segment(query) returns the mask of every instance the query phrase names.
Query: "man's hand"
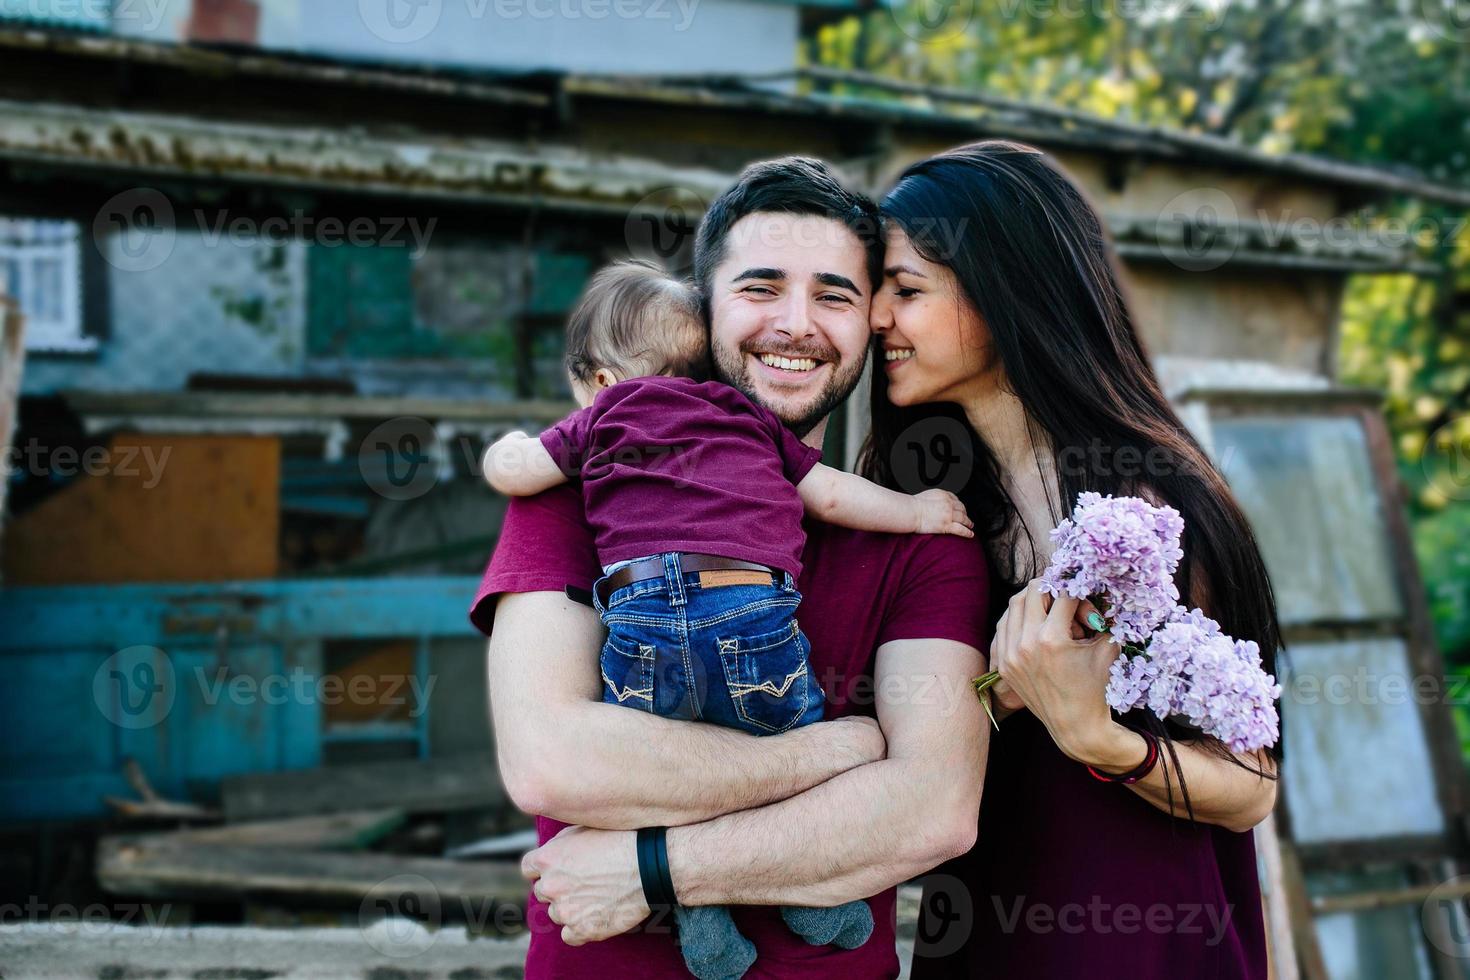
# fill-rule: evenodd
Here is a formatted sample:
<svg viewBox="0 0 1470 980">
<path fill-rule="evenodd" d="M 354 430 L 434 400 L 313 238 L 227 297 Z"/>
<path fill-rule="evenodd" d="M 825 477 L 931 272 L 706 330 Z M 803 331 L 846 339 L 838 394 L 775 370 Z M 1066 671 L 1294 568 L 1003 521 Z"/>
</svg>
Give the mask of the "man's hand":
<svg viewBox="0 0 1470 980">
<path fill-rule="evenodd" d="M 955 494 L 942 489 L 934 488 L 920 493 L 911 498 L 916 512 L 916 532 L 923 534 L 949 534 L 970 538 L 974 537 L 973 522 L 969 517 L 963 504 Z"/>
<path fill-rule="evenodd" d="M 851 748 L 851 755 L 843 758 L 851 761 L 851 765 L 843 767 L 845 771 L 849 768 L 878 761 L 886 757 L 887 744 L 880 725 L 875 718 L 856 715 L 849 715 L 820 724 L 839 726 L 845 726 L 834 730 L 850 737 L 841 743 Z"/>
<path fill-rule="evenodd" d="M 635 832 L 569 827 L 522 859 L 522 874 L 533 883 L 533 894 L 548 905 L 548 918 L 562 926 L 561 938 L 569 947 L 602 940 L 630 931 L 650 915 L 650 909 L 645 900 L 637 864 Z"/>
</svg>

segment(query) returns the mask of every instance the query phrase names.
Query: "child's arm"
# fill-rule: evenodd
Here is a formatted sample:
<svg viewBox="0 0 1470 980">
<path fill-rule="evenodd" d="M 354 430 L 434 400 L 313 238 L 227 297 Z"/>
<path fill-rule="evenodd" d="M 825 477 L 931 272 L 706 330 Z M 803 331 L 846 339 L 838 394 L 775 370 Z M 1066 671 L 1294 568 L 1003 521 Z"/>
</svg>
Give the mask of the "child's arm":
<svg viewBox="0 0 1470 980">
<path fill-rule="evenodd" d="M 504 436 L 486 450 L 482 462 L 485 479 L 497 491 L 508 496 L 530 496 L 567 482 L 568 478 L 560 469 L 552 456 L 538 438 L 516 430 Z"/>
<path fill-rule="evenodd" d="M 797 486 L 806 511 L 819 519 L 854 529 L 898 533 L 944 533 L 974 538 L 973 524 L 959 499 L 951 492 L 934 488 L 913 496 L 881 487 L 859 476 L 817 463 Z"/>
</svg>

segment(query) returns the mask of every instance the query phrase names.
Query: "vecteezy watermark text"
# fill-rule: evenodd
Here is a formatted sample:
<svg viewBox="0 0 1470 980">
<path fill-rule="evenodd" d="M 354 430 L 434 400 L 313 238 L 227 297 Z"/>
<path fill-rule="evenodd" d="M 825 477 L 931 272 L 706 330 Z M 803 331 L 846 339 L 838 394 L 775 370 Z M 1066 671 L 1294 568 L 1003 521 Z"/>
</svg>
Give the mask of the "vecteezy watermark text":
<svg viewBox="0 0 1470 980">
<path fill-rule="evenodd" d="M 182 685 L 191 684 L 196 696 L 188 699 L 212 707 L 225 703 L 235 705 L 360 705 L 378 708 L 407 708 L 406 716 L 414 720 L 425 713 L 438 678 L 432 674 L 361 674 L 348 679 L 333 673 L 317 674 L 298 666 L 287 671 L 261 674 L 234 672 L 222 665 L 211 669 L 198 665 L 188 672 L 177 670 L 168 652 L 153 646 L 133 646 L 110 655 L 95 671 L 92 684 L 95 704 L 105 717 L 120 728 L 135 730 L 156 726 L 168 718 Z"/>
<path fill-rule="evenodd" d="M 33 436 L 21 446 L 12 446 L 5 455 L 3 468 L 6 478 L 22 472 L 32 476 L 69 478 L 82 474 L 90 476 L 145 477 L 142 484 L 143 489 L 152 489 L 159 484 L 173 447 L 133 446 L 93 446 L 82 449 L 71 446 L 46 446 Z"/>
<path fill-rule="evenodd" d="M 174 252 L 181 231 L 191 233 L 207 249 L 223 245 L 240 248 L 263 244 L 279 246 L 295 242 L 326 248 L 365 247 L 409 249 L 414 260 L 424 256 L 439 219 L 400 215 L 317 216 L 298 209 L 285 214 L 262 217 L 231 214 L 228 210 L 209 211 L 197 208 L 182 217 L 170 199 L 155 188 L 136 188 L 117 194 L 102 206 L 93 222 L 93 238 L 100 255 L 113 267 L 126 272 L 147 272 L 162 266 Z"/>
<path fill-rule="evenodd" d="M 468 28 L 466 22 L 476 23 L 490 20 L 511 22 L 524 19 L 545 21 L 554 19 L 565 21 L 645 20 L 669 24 L 673 31 L 683 33 L 692 25 L 700 0 L 359 0 L 358 13 L 363 24 L 372 35 L 389 44 L 415 44 L 429 37 L 448 19 L 447 29 L 462 31 Z"/>
</svg>

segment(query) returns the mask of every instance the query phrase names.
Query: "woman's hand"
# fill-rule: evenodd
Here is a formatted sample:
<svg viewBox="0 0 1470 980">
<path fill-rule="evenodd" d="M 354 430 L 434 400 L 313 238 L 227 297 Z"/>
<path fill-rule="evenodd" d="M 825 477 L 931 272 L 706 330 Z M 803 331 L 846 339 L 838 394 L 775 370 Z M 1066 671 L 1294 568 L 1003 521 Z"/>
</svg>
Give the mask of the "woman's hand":
<svg viewBox="0 0 1470 980">
<path fill-rule="evenodd" d="M 1066 597 L 1055 599 L 1040 591 L 1039 580 L 1033 580 L 1013 598 L 997 626 L 991 649 L 990 667 L 1003 676 L 991 691 L 1005 714 L 1026 706 L 1042 721 L 1064 754 L 1089 764 L 1107 753 L 1115 725 L 1104 697 L 1110 666 L 1121 651 L 1108 634 L 1094 630 L 1103 620 L 1093 604 Z"/>
</svg>

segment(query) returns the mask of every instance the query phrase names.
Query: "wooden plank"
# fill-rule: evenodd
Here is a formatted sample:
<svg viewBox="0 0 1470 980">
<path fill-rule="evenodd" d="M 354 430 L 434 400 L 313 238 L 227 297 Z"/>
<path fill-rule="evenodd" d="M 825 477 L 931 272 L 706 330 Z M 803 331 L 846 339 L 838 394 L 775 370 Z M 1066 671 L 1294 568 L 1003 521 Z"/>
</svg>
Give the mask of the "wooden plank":
<svg viewBox="0 0 1470 980">
<path fill-rule="evenodd" d="M 178 831 L 162 836 L 192 844 L 215 844 L 233 846 L 262 846 L 316 850 L 354 850 L 367 847 L 403 825 L 406 816 L 401 809 L 386 809 L 233 824 L 217 827 Z"/>
<path fill-rule="evenodd" d="M 184 582 L 271 578 L 278 572 L 279 439 L 249 436 L 204 436 L 119 434 L 95 456 L 100 462 L 76 465 L 82 473 L 69 485 L 10 522 L 3 553 L 5 576 L 8 583 L 27 585 L 96 584 L 126 582 Z"/>
<path fill-rule="evenodd" d="M 1408 616 L 1409 632 L 1406 638 L 1415 675 L 1433 677 L 1443 682 L 1445 675 L 1444 661 L 1435 643 L 1433 626 L 1406 515 L 1407 505 L 1401 494 L 1397 464 L 1391 436 L 1381 413 L 1365 408 L 1360 414 L 1381 499 L 1382 510 L 1392 544 L 1396 578 L 1401 587 Z M 1425 733 L 1436 771 L 1439 797 L 1448 826 L 1461 825 L 1470 813 L 1470 776 L 1466 772 L 1449 698 L 1421 704 Z M 1463 840 L 1454 840 L 1452 854 L 1463 861 L 1467 855 Z"/>
<path fill-rule="evenodd" d="M 477 924 L 428 930 L 409 919 L 363 924 L 363 928 L 307 925 L 191 925 L 180 923 L 182 907 L 168 909 L 167 926 L 149 924 L 141 913 L 131 922 L 28 921 L 0 925 L 5 974 L 9 978 L 128 978 L 132 980 L 324 980 L 485 980 L 522 977 L 530 938 L 528 930 L 509 936 L 490 936 Z M 150 906 L 145 912 L 161 916 L 161 911 Z"/>
<path fill-rule="evenodd" d="M 109 392 L 67 391 L 62 394 L 69 407 L 81 415 L 104 417 L 153 417 L 267 419 L 356 419 L 371 420 L 407 417 L 477 423 L 521 423 L 527 421 L 556 422 L 574 407 L 570 402 L 546 400 L 494 402 L 416 397 L 222 392 Z"/>
<path fill-rule="evenodd" d="M 1293 845 L 1287 837 L 1281 836 L 1279 852 L 1283 893 L 1289 913 L 1296 958 L 1300 975 L 1308 980 L 1330 980 L 1317 937 L 1312 907 L 1300 861 Z"/>
<path fill-rule="evenodd" d="M 66 651 L 89 647 L 118 649 L 157 636 L 169 647 L 191 637 L 210 644 L 223 624 L 235 639 L 341 639 L 401 636 L 478 637 L 466 614 L 479 582 L 478 575 L 288 580 L 259 580 L 217 583 L 9 588 L 0 593 L 0 652 Z"/>
<path fill-rule="evenodd" d="M 222 784 L 222 806 L 228 822 L 289 816 L 396 807 L 410 813 L 435 812 L 509 805 L 494 764 L 487 754 L 423 760 L 407 760 L 279 773 L 248 774 L 225 779 Z"/>
<path fill-rule="evenodd" d="M 313 901 L 325 904 L 358 903 L 377 895 L 402 908 L 401 896 L 418 898 L 418 908 L 472 908 L 487 902 L 522 905 L 529 889 L 514 863 L 461 863 L 437 859 L 373 853 L 342 853 L 190 842 L 173 835 L 139 835 L 102 838 L 97 849 L 97 875 L 104 889 L 117 894 L 147 897 L 218 897 L 252 895 L 288 895 L 294 902 Z"/>
<path fill-rule="evenodd" d="M 1301 973 L 1298 963 L 1293 935 L 1276 818 L 1273 812 L 1255 830 L 1256 844 L 1262 867 L 1262 889 L 1273 976 L 1282 980 L 1299 980 Z"/>
<path fill-rule="evenodd" d="M 1446 882 L 1399 888 L 1374 890 L 1316 897 L 1312 901 L 1313 911 L 1319 915 L 1343 913 L 1357 913 L 1408 905 L 1421 905 L 1432 896 L 1447 900 L 1470 897 L 1470 879 L 1452 883 Z"/>
</svg>

